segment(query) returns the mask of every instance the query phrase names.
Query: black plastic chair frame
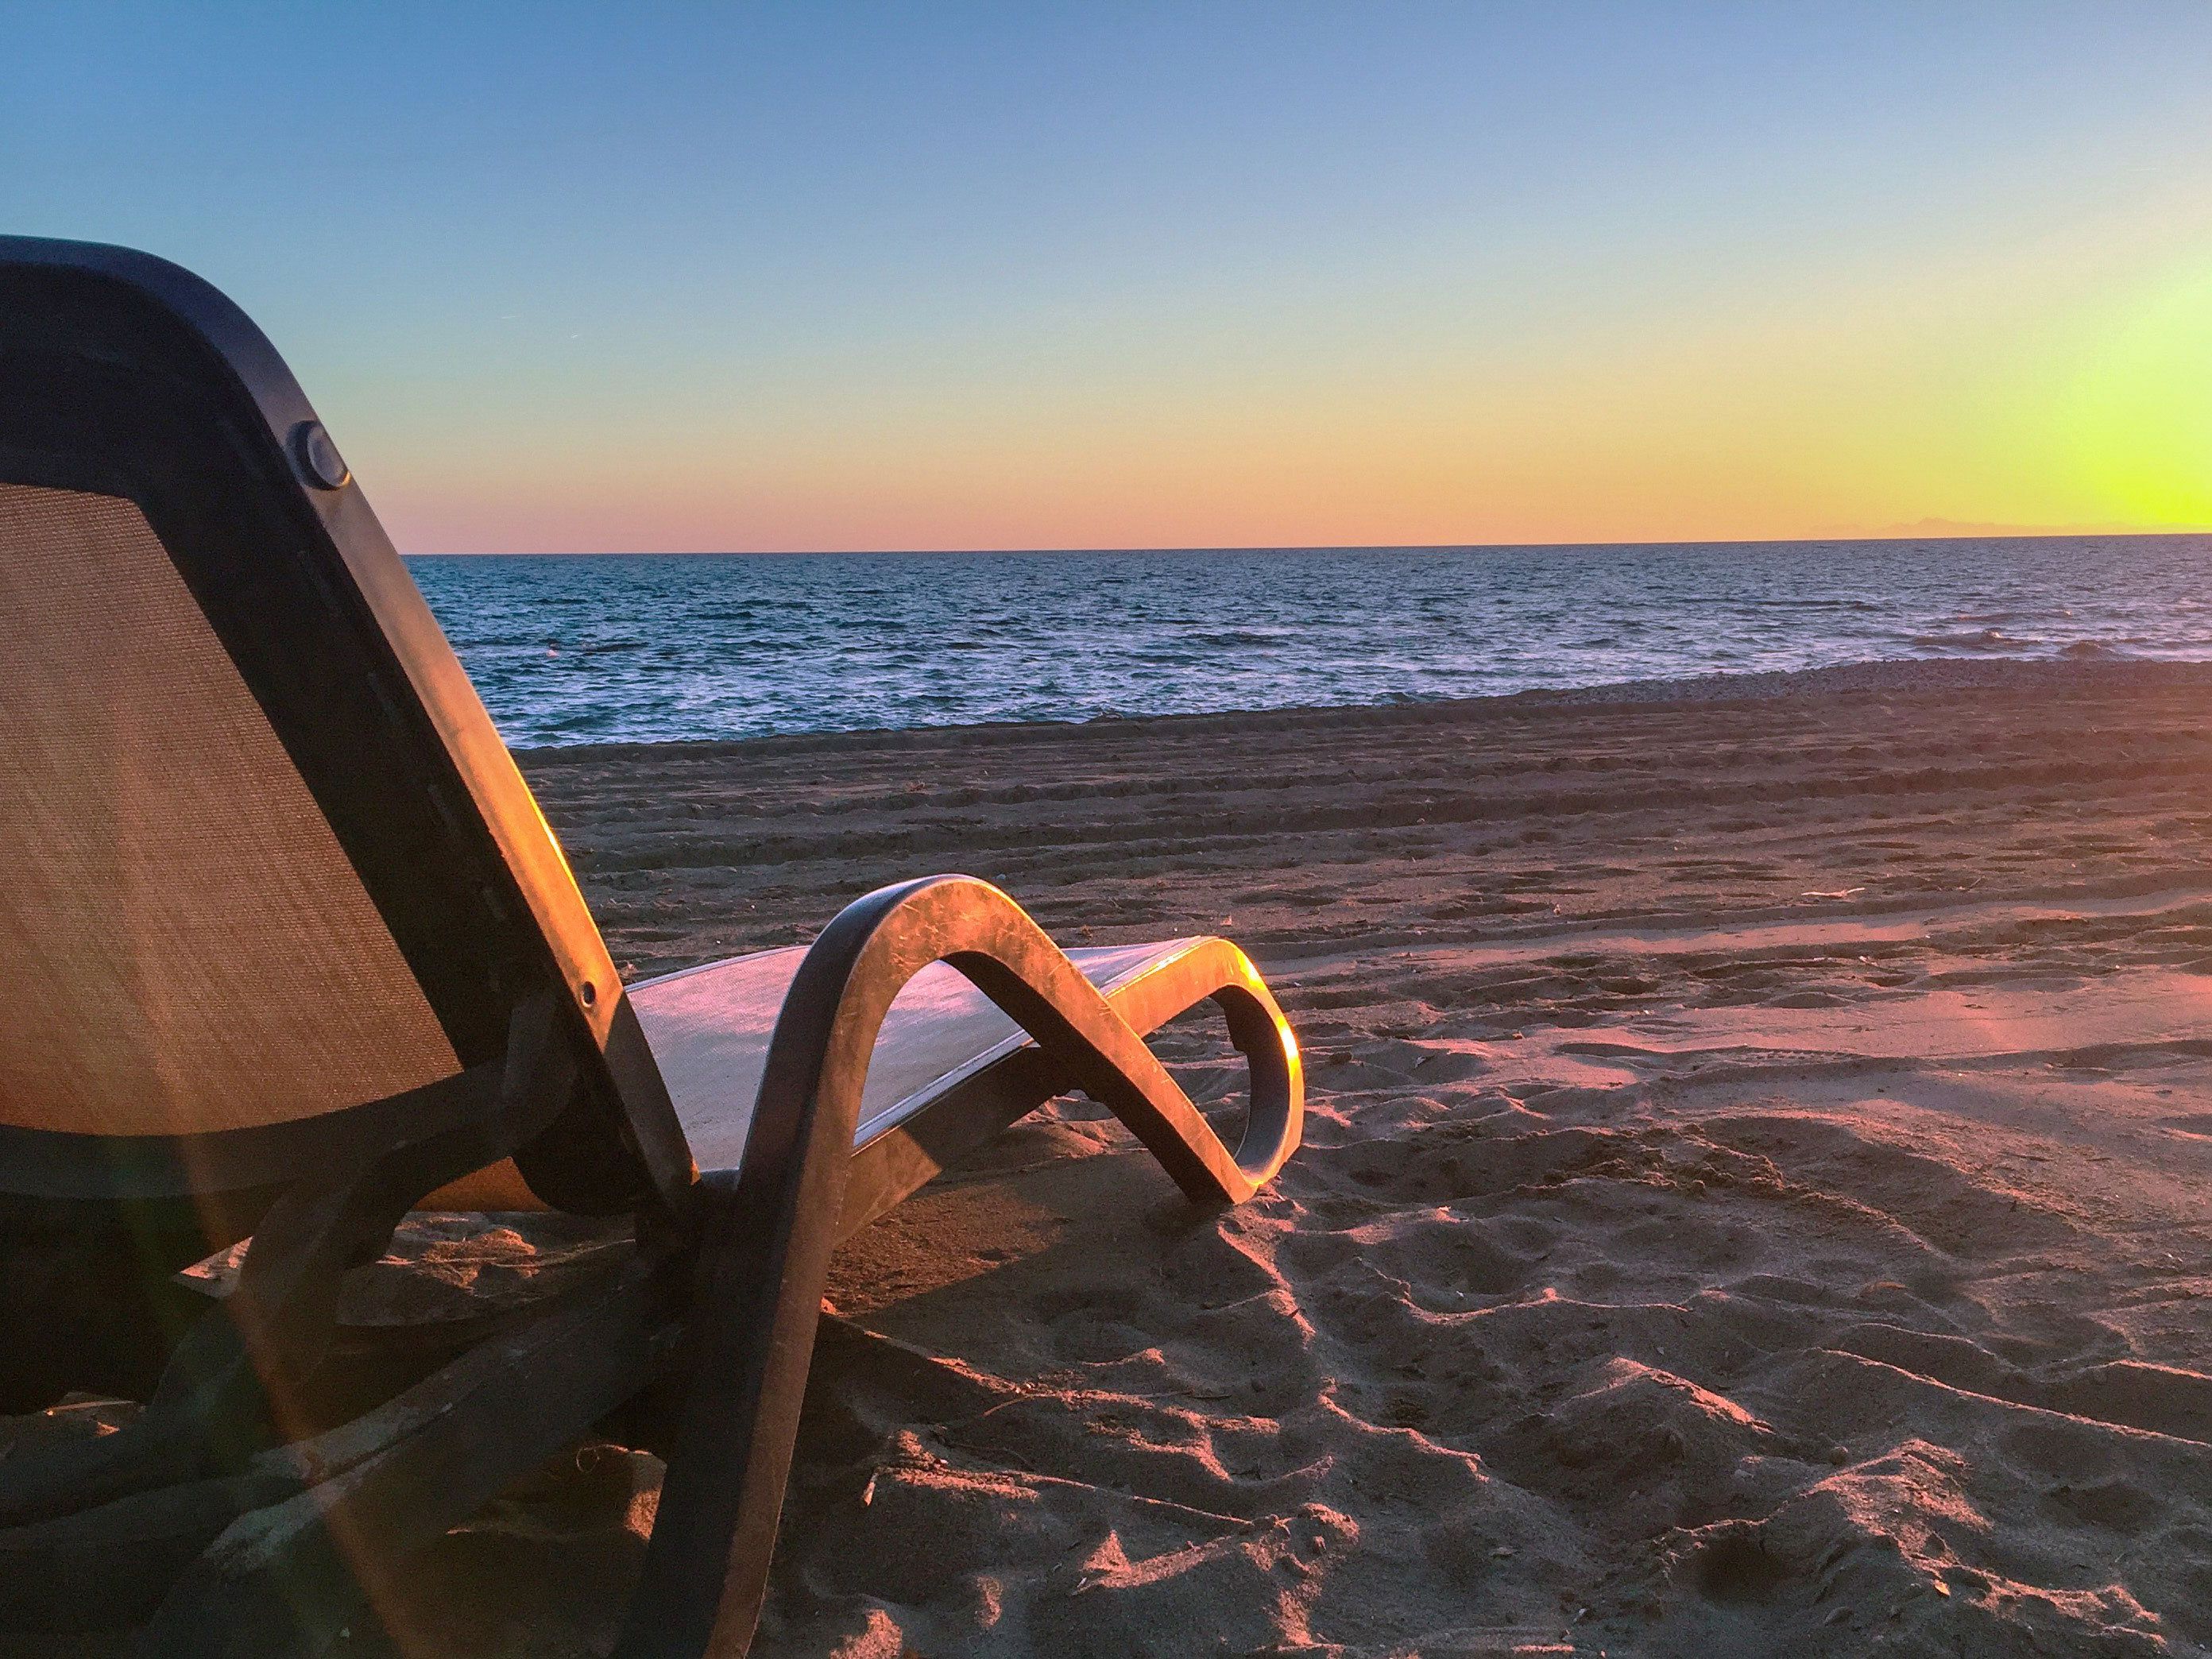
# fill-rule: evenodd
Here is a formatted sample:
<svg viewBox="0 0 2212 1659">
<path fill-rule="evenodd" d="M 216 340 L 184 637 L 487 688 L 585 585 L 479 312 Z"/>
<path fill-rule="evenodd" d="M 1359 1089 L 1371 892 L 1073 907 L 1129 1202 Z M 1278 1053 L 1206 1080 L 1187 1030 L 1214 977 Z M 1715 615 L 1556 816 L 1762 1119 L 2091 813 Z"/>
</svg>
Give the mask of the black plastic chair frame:
<svg viewBox="0 0 2212 1659">
<path fill-rule="evenodd" d="M 1239 1203 L 1273 1175 L 1299 1141 L 1304 1085 L 1295 1036 L 1256 970 L 1225 940 L 1201 940 L 1128 984 L 1102 993 L 1006 894 L 969 877 L 937 877 L 881 890 L 848 906 L 807 951 L 780 1010 L 739 1167 L 698 1174 L 643 1033 L 559 854 L 460 670 L 349 477 L 334 483 L 313 411 L 269 344 L 222 295 L 173 266 L 124 250 L 0 238 L 0 478 L 127 495 L 140 504 L 271 720 L 443 1022 L 464 1069 L 442 1083 L 295 1124 L 179 1137 L 98 1137 L 0 1127 L 0 1227 L 109 1225 L 152 1235 L 185 1221 L 203 1247 L 252 1234 L 236 1287 L 177 1342 L 137 1423 L 109 1436 L 0 1461 L 0 1627 L 74 1629 L 142 1624 L 142 1650 L 161 1656 L 314 1651 L 378 1598 L 390 1567 L 616 1411 L 636 1407 L 670 1467 L 619 1655 L 627 1659 L 745 1652 L 760 1613 L 831 1249 L 974 1146 L 1054 1096 L 1079 1087 L 1115 1113 L 1194 1201 Z M 407 1385 L 357 1402 L 343 1389 L 343 1275 L 384 1251 L 405 1213 L 444 1183 L 508 1156 L 556 1208 L 634 1214 L 639 1249 L 612 1279 L 514 1318 L 462 1329 Z M 1034 1039 L 856 1148 L 861 1091 L 885 1011 L 916 972 L 947 962 Z M 1251 1075 L 1243 1139 L 1232 1153 L 1144 1044 L 1146 1032 L 1211 998 Z"/>
</svg>

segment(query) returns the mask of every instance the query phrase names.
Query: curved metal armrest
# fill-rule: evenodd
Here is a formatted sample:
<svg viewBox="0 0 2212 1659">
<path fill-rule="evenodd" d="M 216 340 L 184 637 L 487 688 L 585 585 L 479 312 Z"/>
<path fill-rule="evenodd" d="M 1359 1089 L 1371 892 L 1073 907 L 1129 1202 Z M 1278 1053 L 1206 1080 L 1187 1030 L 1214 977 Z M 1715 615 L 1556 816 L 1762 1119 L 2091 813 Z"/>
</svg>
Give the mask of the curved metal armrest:
<svg viewBox="0 0 2212 1659">
<path fill-rule="evenodd" d="M 1127 1009 L 1117 1009 L 1012 898 L 988 883 L 947 875 L 886 888 L 854 902 L 820 938 L 787 994 L 763 1084 L 764 1100 L 775 1079 L 775 1045 L 784 1041 L 787 1023 L 816 1028 L 838 1062 L 834 1085 L 858 1094 L 884 1014 L 900 990 L 921 969 L 940 960 L 958 970 L 1066 1068 L 1079 1087 L 1121 1118 L 1194 1201 L 1243 1202 L 1277 1172 L 1297 1143 L 1303 1120 L 1303 1070 L 1293 1034 L 1263 981 L 1241 951 L 1224 939 L 1206 939 L 1137 987 Z M 1251 1066 L 1251 1102 L 1239 1146 L 1232 1153 L 1146 1046 L 1141 1035 L 1206 996 L 1223 1008 L 1233 1042 Z M 808 973 L 817 963 L 838 981 L 834 1010 L 813 1002 L 828 990 Z"/>
<path fill-rule="evenodd" d="M 848 1100 L 855 1116 L 879 1027 L 897 994 L 920 970 L 940 960 L 957 969 L 1068 1070 L 1078 1085 L 1122 1120 L 1194 1200 L 1243 1202 L 1273 1176 L 1297 1145 L 1303 1121 L 1303 1067 L 1291 1027 L 1249 960 L 1227 940 L 1206 939 L 1154 981 L 1153 994 L 1169 999 L 1156 1018 L 1133 1006 L 1125 1018 L 1013 899 L 986 881 L 950 874 L 885 887 L 850 903 L 817 938 L 788 988 L 765 1061 L 757 1115 L 744 1164 L 780 1155 L 759 1140 L 794 1100 L 811 1095 Z M 1232 1041 L 1251 1066 L 1250 1105 L 1240 1145 L 1232 1154 L 1139 1035 L 1202 996 L 1211 996 L 1224 1011 Z"/>
</svg>

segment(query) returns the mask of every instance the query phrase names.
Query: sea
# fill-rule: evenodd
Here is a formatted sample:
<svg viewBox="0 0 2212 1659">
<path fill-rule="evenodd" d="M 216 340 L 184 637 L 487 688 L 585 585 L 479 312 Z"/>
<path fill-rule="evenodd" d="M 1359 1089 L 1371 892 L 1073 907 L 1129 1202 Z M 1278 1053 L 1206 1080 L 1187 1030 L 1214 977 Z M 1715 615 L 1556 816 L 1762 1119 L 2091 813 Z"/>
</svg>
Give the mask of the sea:
<svg viewBox="0 0 2212 1659">
<path fill-rule="evenodd" d="M 1082 721 L 1164 714 L 1403 702 L 1898 659 L 2212 659 L 2212 535 L 2164 535 L 1642 545 L 794 555 L 449 556 L 410 558 L 415 576 L 511 745 L 749 738 L 772 734 L 1006 721 Z"/>
</svg>

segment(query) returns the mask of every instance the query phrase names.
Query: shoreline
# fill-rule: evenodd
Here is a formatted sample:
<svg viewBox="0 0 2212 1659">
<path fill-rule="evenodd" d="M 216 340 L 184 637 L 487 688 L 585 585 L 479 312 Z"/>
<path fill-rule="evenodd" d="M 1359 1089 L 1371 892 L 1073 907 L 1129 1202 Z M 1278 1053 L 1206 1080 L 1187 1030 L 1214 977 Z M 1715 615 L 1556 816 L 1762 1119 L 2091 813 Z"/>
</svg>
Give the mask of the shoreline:
<svg viewBox="0 0 2212 1659">
<path fill-rule="evenodd" d="M 2013 880 L 2038 892 L 2079 890 L 2085 882 L 2197 881 L 2194 828 L 2140 848 L 2046 863 L 2032 856 L 2035 814 L 2082 817 L 2155 796 L 2174 823 L 2194 825 L 2197 780 L 2212 787 L 2211 665 L 1968 665 L 1822 672 L 1711 686 L 1677 682 L 1673 695 L 1529 695 L 1440 703 L 777 737 L 744 742 L 611 745 L 517 755 L 630 978 L 808 938 L 849 897 L 915 874 L 958 869 L 1000 884 L 1074 943 L 1112 943 L 1192 932 L 1229 932 L 1261 956 L 1364 939 L 1474 940 L 1492 927 L 1604 916 L 1805 908 L 1804 893 L 1862 888 L 1857 902 L 1911 905 L 1958 884 L 1948 840 L 1960 832 L 2016 842 Z M 1667 873 L 1672 840 L 1709 844 Z"/>
<path fill-rule="evenodd" d="M 1154 727 L 1198 731 L 1241 728 L 1256 721 L 1299 727 L 1383 723 L 1443 724 L 1559 708 L 1580 708 L 1659 703 L 1721 703 L 1902 692 L 2119 690 L 2187 684 L 2212 689 L 2212 660 L 2125 658 L 2051 659 L 1936 657 L 1868 660 L 1807 668 L 1612 682 L 1581 687 L 1547 688 L 1466 698 L 1418 699 L 1094 718 L 936 724 L 780 733 L 753 737 L 510 746 L 519 762 L 553 764 L 565 758 L 592 760 L 637 752 L 799 752 L 814 749 L 894 748 L 945 739 L 988 743 L 1036 733 L 1067 736 Z"/>
</svg>

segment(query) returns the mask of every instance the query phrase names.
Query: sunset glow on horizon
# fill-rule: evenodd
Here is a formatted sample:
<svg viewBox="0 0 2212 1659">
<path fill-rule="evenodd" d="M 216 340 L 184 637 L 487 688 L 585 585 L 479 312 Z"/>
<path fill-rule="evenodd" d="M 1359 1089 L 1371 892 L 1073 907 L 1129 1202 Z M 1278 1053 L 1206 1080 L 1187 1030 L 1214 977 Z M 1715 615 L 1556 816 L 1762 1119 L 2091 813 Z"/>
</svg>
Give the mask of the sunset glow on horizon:
<svg viewBox="0 0 2212 1659">
<path fill-rule="evenodd" d="M 2212 9 L 2019 6 L 1126 8 L 1045 16 L 1019 9 L 439 12 L 249 8 L 46 10 L 0 74 L 0 229 L 131 243 L 190 265 L 240 301 L 289 360 L 407 552 L 1254 546 L 1689 540 L 2212 526 Z"/>
</svg>

